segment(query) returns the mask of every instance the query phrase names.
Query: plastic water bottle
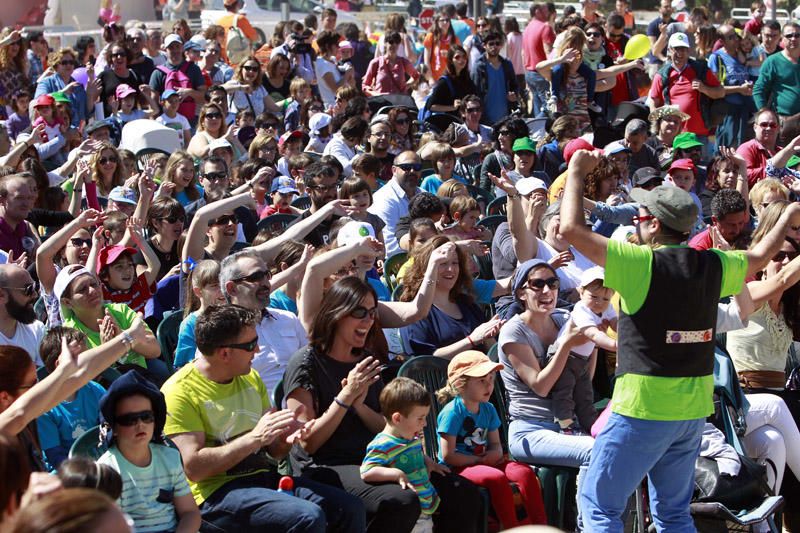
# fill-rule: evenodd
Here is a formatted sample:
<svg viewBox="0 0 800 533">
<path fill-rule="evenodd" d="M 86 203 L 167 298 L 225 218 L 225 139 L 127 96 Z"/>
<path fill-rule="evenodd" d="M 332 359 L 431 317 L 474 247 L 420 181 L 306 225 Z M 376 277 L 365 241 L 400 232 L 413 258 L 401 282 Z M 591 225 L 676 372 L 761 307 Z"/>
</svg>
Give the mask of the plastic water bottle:
<svg viewBox="0 0 800 533">
<path fill-rule="evenodd" d="M 294 481 L 292 477 L 288 476 L 283 476 L 279 481 L 278 487 L 277 491 L 283 493 L 294 496 Z"/>
</svg>

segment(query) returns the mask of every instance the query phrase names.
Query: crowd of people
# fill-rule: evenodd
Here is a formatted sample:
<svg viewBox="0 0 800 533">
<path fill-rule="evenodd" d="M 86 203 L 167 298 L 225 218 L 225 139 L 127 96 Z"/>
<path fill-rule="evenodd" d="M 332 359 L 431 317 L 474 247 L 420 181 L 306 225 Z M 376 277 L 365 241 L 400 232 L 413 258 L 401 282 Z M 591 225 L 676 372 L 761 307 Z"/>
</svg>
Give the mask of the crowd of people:
<svg viewBox="0 0 800 533">
<path fill-rule="evenodd" d="M 648 477 L 650 519 L 658 531 L 695 531 L 691 512 L 697 457 L 713 458 L 737 475 L 741 458 L 712 423 L 715 351 L 734 366 L 743 407 L 742 450 L 765 469 L 768 488 L 785 499 L 784 529 L 800 532 L 800 397 L 793 343 L 800 339 L 800 127 L 800 23 L 766 21 L 764 3 L 753 2 L 751 21 L 721 20 L 700 6 L 687 11 L 683 0 L 660 0 L 659 16 L 645 26 L 650 50 L 637 60 L 627 49 L 639 30 L 626 0 L 603 15 L 599 0 L 587 0 L 558 14 L 552 4 L 532 4 L 524 27 L 494 2 L 489 16 L 470 17 L 466 3 L 438 7 L 429 32 L 394 12 L 369 39 L 356 23 L 337 24 L 337 10 L 279 23 L 264 44 L 235 0 L 224 0 L 226 16 L 196 35 L 184 18 L 185 2 L 169 2 L 168 33 L 114 13 L 103 26 L 101 43 L 82 35 L 73 47 L 53 48 L 41 32 L 4 29 L 0 38 L 0 256 L 0 532 L 212 531 L 477 532 L 548 523 L 535 465 L 577 469 L 576 530 L 620 532 L 631 494 Z M 139 154 L 119 148 L 123 135 L 144 120 L 175 132 L 176 151 L 153 146 Z M 424 355 L 445 360 L 447 381 L 438 392 L 397 374 L 402 364 Z M 87 436 L 100 458 L 85 457 Z M 435 405 L 435 426 L 425 423 Z"/>
</svg>

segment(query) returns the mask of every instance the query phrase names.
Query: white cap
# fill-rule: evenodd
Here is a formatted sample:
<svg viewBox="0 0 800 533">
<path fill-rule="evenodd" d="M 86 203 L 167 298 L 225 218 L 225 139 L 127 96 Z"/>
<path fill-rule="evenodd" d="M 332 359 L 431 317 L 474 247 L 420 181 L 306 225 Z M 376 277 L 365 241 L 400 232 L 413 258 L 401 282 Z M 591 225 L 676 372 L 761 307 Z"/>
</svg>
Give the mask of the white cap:
<svg viewBox="0 0 800 533">
<path fill-rule="evenodd" d="M 621 141 L 614 141 L 605 146 L 604 151 L 604 155 L 607 156 L 613 155 L 622 152 L 631 152 L 631 149 L 623 144 Z"/>
<path fill-rule="evenodd" d="M 309 128 L 314 135 L 319 135 L 320 130 L 331 124 L 332 118 L 330 114 L 320 112 L 314 114 L 309 120 Z"/>
<path fill-rule="evenodd" d="M 85 274 L 94 276 L 91 272 L 82 265 L 68 265 L 59 272 L 55 280 L 53 288 L 53 292 L 59 302 L 66 289 L 73 280 L 78 277 Z"/>
<path fill-rule="evenodd" d="M 341 227 L 337 235 L 337 240 L 338 246 L 346 246 L 360 242 L 363 238 L 368 237 L 375 238 L 375 231 L 371 224 L 365 222 L 355 221 L 350 221 Z"/>
<path fill-rule="evenodd" d="M 525 196 L 531 193 L 536 190 L 540 190 L 541 189 L 547 191 L 547 186 L 544 181 L 538 178 L 532 177 L 527 178 L 522 178 L 516 182 L 515 186 L 519 194 Z"/>
<path fill-rule="evenodd" d="M 213 140 L 208 146 L 208 153 L 211 154 L 216 150 L 221 148 L 225 148 L 229 149 L 233 152 L 233 147 L 231 143 L 223 137 Z"/>
<path fill-rule="evenodd" d="M 686 9 L 686 5 L 685 0 L 672 0 L 671 5 L 671 6 L 674 10 L 678 10 L 678 11 Z"/>
<path fill-rule="evenodd" d="M 183 44 L 183 40 L 176 34 L 172 33 L 168 35 L 167 35 L 163 42 L 163 46 L 165 49 L 171 45 L 172 44 L 177 42 L 178 43 Z"/>
<path fill-rule="evenodd" d="M 585 287 L 590 284 L 594 281 L 599 279 L 604 281 L 604 268 L 599 266 L 595 266 L 588 269 L 582 273 L 579 286 L 581 287 Z"/>
<path fill-rule="evenodd" d="M 205 49 L 206 46 L 208 42 L 206 38 L 201 34 L 196 34 L 190 38 L 190 42 L 196 43 L 200 48 Z"/>
<path fill-rule="evenodd" d="M 678 32 L 670 36 L 668 43 L 668 48 L 672 48 L 683 47 L 691 48 L 687 34 Z"/>
</svg>

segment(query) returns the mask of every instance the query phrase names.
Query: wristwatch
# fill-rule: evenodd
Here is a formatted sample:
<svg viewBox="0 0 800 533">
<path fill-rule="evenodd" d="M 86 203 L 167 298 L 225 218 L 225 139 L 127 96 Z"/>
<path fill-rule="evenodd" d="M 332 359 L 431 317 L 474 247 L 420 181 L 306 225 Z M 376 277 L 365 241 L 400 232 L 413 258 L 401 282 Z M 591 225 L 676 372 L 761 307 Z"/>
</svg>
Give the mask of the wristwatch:
<svg viewBox="0 0 800 533">
<path fill-rule="evenodd" d="M 123 344 L 127 345 L 128 349 L 132 349 L 132 344 L 133 346 L 134 341 L 133 337 L 126 331 L 122 331 L 121 333 L 122 339 Z"/>
</svg>

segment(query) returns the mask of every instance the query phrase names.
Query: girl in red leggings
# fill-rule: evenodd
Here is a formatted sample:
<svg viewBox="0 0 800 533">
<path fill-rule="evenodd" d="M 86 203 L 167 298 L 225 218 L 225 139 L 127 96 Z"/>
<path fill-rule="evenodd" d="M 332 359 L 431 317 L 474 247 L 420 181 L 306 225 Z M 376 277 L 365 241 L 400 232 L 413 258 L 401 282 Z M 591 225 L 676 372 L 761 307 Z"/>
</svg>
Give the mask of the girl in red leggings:
<svg viewBox="0 0 800 533">
<path fill-rule="evenodd" d="M 487 356 L 478 351 L 466 351 L 454 357 L 448 366 L 448 384 L 437 392 L 437 400 L 444 406 L 437 419 L 437 428 L 440 439 L 439 461 L 446 464 L 457 473 L 488 490 L 493 508 L 504 530 L 522 524 L 546 524 L 546 518 L 538 480 L 532 468 L 528 465 L 507 460 L 502 451 L 498 428 L 501 422 L 495 408 L 489 401 L 493 393 L 495 373 L 502 368 L 501 364 L 492 362 Z M 518 487 L 528 516 L 528 520 L 518 521 L 514 506 L 512 489 L 509 482 L 514 482 Z"/>
</svg>

